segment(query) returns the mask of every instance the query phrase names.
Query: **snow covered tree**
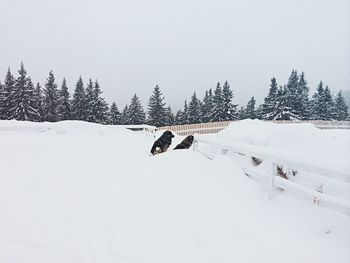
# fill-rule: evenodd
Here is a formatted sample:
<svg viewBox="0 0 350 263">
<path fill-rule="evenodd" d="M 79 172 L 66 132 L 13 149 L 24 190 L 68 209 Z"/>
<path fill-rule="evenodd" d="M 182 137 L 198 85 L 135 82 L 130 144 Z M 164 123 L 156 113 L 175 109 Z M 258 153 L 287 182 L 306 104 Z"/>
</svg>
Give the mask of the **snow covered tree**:
<svg viewBox="0 0 350 263">
<path fill-rule="evenodd" d="M 121 123 L 121 114 L 118 109 L 117 105 L 114 101 L 111 105 L 109 113 L 109 123 L 113 125 L 120 125 Z"/>
<path fill-rule="evenodd" d="M 276 105 L 274 111 L 270 113 L 269 118 L 269 119 L 274 120 L 298 120 L 299 116 L 298 116 L 294 114 L 292 108 L 288 105 L 290 105 L 290 94 L 289 90 L 285 85 L 283 88 L 281 85 L 277 92 L 277 96 Z"/>
<path fill-rule="evenodd" d="M 236 110 L 237 105 L 233 104 L 232 102 L 233 96 L 233 92 L 230 88 L 230 86 L 227 81 L 226 81 L 223 86 L 222 90 L 223 108 L 222 116 L 222 120 L 226 121 L 231 120 L 237 119 L 237 115 Z"/>
<path fill-rule="evenodd" d="M 336 113 L 335 119 L 339 121 L 343 121 L 348 119 L 347 118 L 349 117 L 349 108 L 342 94 L 342 91 L 339 91 L 336 96 L 335 101 L 335 115 Z"/>
<path fill-rule="evenodd" d="M 130 117 L 129 119 L 129 110 L 128 105 L 126 105 L 123 110 L 121 116 L 121 124 L 126 125 L 130 124 L 129 121 Z"/>
<path fill-rule="evenodd" d="M 336 118 L 336 115 L 335 108 L 332 96 L 330 90 L 328 86 L 327 85 L 324 89 L 322 80 L 319 84 L 315 93 L 313 96 L 312 105 L 312 119 L 319 120 L 331 120 Z"/>
<path fill-rule="evenodd" d="M 170 106 L 169 105 L 166 109 L 166 125 L 168 126 L 173 125 L 175 121 L 175 117 Z"/>
<path fill-rule="evenodd" d="M 86 98 L 84 86 L 81 76 L 80 76 L 76 84 L 75 90 L 73 95 L 72 106 L 72 119 L 77 120 L 86 120 L 87 117 L 86 114 L 87 107 L 86 102 Z"/>
<path fill-rule="evenodd" d="M 158 127 L 165 126 L 169 123 L 167 112 L 165 105 L 164 101 L 163 103 L 164 98 L 161 93 L 160 88 L 158 85 L 156 85 L 150 98 L 148 103 L 147 122 L 150 126 L 151 125 Z"/>
<path fill-rule="evenodd" d="M 218 82 L 216 87 L 214 91 L 213 102 L 213 109 L 211 113 L 209 118 L 209 122 L 221 121 L 224 120 L 222 114 L 224 110 L 223 107 L 223 98 L 222 89 L 220 83 Z"/>
<path fill-rule="evenodd" d="M 19 76 L 15 81 L 14 88 L 10 95 L 10 99 L 12 108 L 9 111 L 9 118 L 12 119 L 20 120 L 37 121 L 39 118 L 39 114 L 34 107 L 33 95 L 34 89 L 31 79 L 27 77 L 27 73 L 22 62 L 19 71 L 18 70 Z"/>
<path fill-rule="evenodd" d="M 252 119 L 256 119 L 257 115 L 256 117 L 256 111 L 255 106 L 256 102 L 254 97 L 252 97 L 248 102 L 245 110 L 245 114 L 244 117 L 247 118 Z"/>
<path fill-rule="evenodd" d="M 86 121 L 91 122 L 96 122 L 93 110 L 94 104 L 96 101 L 95 102 L 94 86 L 93 82 L 90 78 L 86 86 L 85 93 L 85 103 L 86 107 L 85 116 Z"/>
<path fill-rule="evenodd" d="M 54 122 L 58 121 L 60 119 L 59 116 L 58 112 L 59 98 L 58 90 L 54 75 L 52 71 L 50 71 L 46 82 L 44 86 L 45 86 L 44 93 L 44 119 L 45 121 Z"/>
<path fill-rule="evenodd" d="M 7 73 L 5 77 L 4 83 L 2 86 L 0 97 L 0 119 L 9 119 L 10 117 L 10 110 L 13 106 L 13 101 L 11 101 L 11 97 L 10 95 L 14 90 L 15 80 L 10 70 L 10 68 L 9 67 Z"/>
<path fill-rule="evenodd" d="M 264 98 L 264 102 L 262 105 L 262 118 L 268 120 L 272 120 L 274 117 L 277 104 L 278 85 L 276 80 L 274 77 L 271 79 L 270 88 L 267 97 Z"/>
<path fill-rule="evenodd" d="M 103 124 L 106 124 L 108 121 L 108 112 L 109 108 L 107 103 L 103 97 L 101 97 L 102 93 L 98 81 L 96 80 L 94 84 L 94 99 L 95 103 L 93 105 L 93 113 L 95 120 L 95 122 Z"/>
<path fill-rule="evenodd" d="M 38 121 L 43 121 L 44 119 L 44 101 L 43 92 L 40 83 L 38 82 L 35 89 L 34 88 L 33 98 L 33 102 L 35 106 L 34 107 L 38 112 L 39 117 Z"/>
<path fill-rule="evenodd" d="M 201 121 L 201 115 L 202 117 L 201 108 L 202 106 L 200 101 L 197 97 L 195 91 L 191 98 L 191 100 L 188 106 L 188 122 L 191 124 L 200 123 Z"/>
<path fill-rule="evenodd" d="M 210 121 L 210 117 L 212 114 L 214 102 L 213 104 L 213 98 L 212 89 L 209 89 L 209 91 L 206 91 L 205 95 L 203 99 L 202 108 L 202 122 L 208 122 Z"/>
<path fill-rule="evenodd" d="M 310 118 L 311 110 L 311 105 L 309 99 L 309 87 L 307 86 L 307 82 L 305 78 L 304 72 L 302 72 L 299 77 L 297 88 L 297 92 L 294 103 L 294 109 L 298 116 L 299 115 L 301 120 L 306 120 Z"/>
<path fill-rule="evenodd" d="M 71 118 L 71 107 L 70 96 L 66 82 L 66 81 L 65 77 L 62 82 L 61 88 L 59 91 L 59 100 L 58 109 L 59 119 L 62 120 L 70 120 Z"/>
<path fill-rule="evenodd" d="M 140 124 L 144 124 L 145 122 L 145 113 L 140 101 L 136 94 L 135 93 L 131 100 L 131 102 L 128 108 L 128 114 L 129 119 L 127 120 L 127 124 L 136 124 L 134 125 Z"/>
<path fill-rule="evenodd" d="M 245 111 L 244 107 L 240 107 L 240 108 L 237 112 L 237 116 L 238 120 L 242 120 L 245 119 Z"/>
</svg>

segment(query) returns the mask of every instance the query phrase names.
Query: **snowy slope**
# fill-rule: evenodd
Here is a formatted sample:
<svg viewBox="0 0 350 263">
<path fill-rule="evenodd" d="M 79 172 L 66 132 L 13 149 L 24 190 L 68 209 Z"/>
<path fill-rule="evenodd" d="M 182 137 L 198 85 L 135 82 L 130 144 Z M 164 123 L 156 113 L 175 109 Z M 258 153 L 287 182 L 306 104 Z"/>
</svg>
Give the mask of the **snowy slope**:
<svg viewBox="0 0 350 263">
<path fill-rule="evenodd" d="M 46 123 L 40 124 L 10 121 L 0 121 L 0 157 L 1 167 L 0 180 L 0 263 L 27 262 L 35 263 L 90 262 L 163 262 L 350 262 L 350 218 L 281 193 L 275 200 L 268 200 L 265 189 L 244 175 L 237 163 L 225 156 L 218 156 L 211 161 L 194 151 L 175 151 L 152 157 L 147 154 L 155 138 L 141 132 L 133 132 L 120 128 L 77 122 Z"/>
</svg>

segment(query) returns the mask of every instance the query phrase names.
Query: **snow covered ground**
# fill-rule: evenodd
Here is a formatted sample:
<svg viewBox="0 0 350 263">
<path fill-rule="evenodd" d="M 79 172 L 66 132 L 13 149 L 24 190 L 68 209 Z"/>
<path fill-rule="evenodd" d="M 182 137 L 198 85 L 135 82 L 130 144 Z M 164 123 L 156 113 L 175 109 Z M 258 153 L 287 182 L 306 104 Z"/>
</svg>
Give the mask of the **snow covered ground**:
<svg viewBox="0 0 350 263">
<path fill-rule="evenodd" d="M 45 123 L 41 124 L 11 121 L 0 121 L 0 212 L 0 263 L 6 263 L 119 262 L 131 263 L 138 262 L 288 262 L 350 262 L 350 218 L 282 192 L 274 200 L 269 200 L 265 189 L 243 174 L 238 162 L 227 156 L 217 155 L 212 161 L 197 152 L 189 150 L 173 151 L 152 157 L 148 153 L 154 140 L 153 136 L 142 132 L 133 132 L 122 128 L 77 122 Z M 320 135 L 311 134 L 312 139 L 303 141 L 297 147 L 295 141 L 286 142 L 290 150 L 300 147 L 299 151 L 311 151 L 304 143 L 321 144 L 320 136 L 333 137 L 323 153 L 335 152 L 324 157 L 319 149 L 304 154 L 316 154 L 320 158 L 333 158 L 349 154 L 345 149 L 350 133 L 347 131 L 330 133 L 320 131 Z M 263 143 L 276 148 L 280 147 L 277 138 L 262 134 L 253 134 L 246 126 L 262 130 L 271 130 L 260 123 L 243 122 L 240 133 L 236 128 L 230 127 L 219 135 L 244 142 L 248 138 L 255 144 Z M 293 129 L 285 128 L 284 136 L 291 139 L 298 128 L 300 133 L 309 132 L 308 128 L 302 127 Z M 241 137 L 232 138 L 233 134 L 241 134 Z M 176 137 L 174 145 L 183 138 Z"/>
</svg>

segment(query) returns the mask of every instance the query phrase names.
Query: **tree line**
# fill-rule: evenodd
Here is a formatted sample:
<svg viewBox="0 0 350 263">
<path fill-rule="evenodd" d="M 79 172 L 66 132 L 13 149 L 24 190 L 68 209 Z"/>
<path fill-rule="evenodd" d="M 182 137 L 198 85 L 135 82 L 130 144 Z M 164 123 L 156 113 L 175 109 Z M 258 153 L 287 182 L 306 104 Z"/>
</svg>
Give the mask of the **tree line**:
<svg viewBox="0 0 350 263">
<path fill-rule="evenodd" d="M 321 81 L 318 85 L 316 92 L 310 97 L 308 84 L 303 73 L 299 74 L 296 70 L 292 71 L 287 83 L 279 86 L 275 78 L 271 79 L 270 87 L 263 103 L 257 107 L 254 96 L 249 100 L 246 106 L 237 109 L 238 105 L 233 103 L 234 94 L 228 82 L 218 83 L 215 88 L 207 90 L 202 101 L 194 91 L 189 101 L 185 100 L 183 108 L 174 113 L 171 108 L 165 103 L 165 99 L 158 85 L 156 85 L 149 99 L 146 112 L 143 107 L 138 97 L 135 93 L 129 103 L 120 111 L 114 101 L 110 106 L 102 96 L 102 91 L 98 81 L 89 80 L 85 86 L 80 76 L 75 86 L 73 96 L 70 95 L 65 77 L 59 87 L 51 70 L 42 88 L 40 83 L 34 85 L 22 62 L 16 79 L 9 68 L 2 84 L 0 81 L 0 119 L 7 120 L 12 119 L 42 122 L 46 121 L 53 122 L 65 120 L 79 120 L 104 124 L 147 124 L 157 126 L 175 125 L 244 119 L 279 120 L 349 120 L 349 108 L 340 90 L 333 99 L 331 89 Z"/>
</svg>

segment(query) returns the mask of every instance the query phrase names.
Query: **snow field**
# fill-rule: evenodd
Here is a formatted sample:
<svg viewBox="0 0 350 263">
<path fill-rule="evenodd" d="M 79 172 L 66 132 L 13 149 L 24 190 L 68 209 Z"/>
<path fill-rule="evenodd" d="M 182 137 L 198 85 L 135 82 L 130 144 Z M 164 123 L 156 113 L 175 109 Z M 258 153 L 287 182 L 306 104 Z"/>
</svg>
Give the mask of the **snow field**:
<svg viewBox="0 0 350 263">
<path fill-rule="evenodd" d="M 212 161 L 194 151 L 188 150 L 172 151 L 152 157 L 148 154 L 154 140 L 153 136 L 140 132 L 132 132 L 122 128 L 77 122 L 70 122 L 34 124 L 24 122 L 0 121 L 0 158 L 1 162 L 0 185 L 0 257 L 2 263 L 25 262 L 48 263 L 69 262 L 235 262 L 350 262 L 350 221 L 348 217 L 297 199 L 285 193 L 278 194 L 276 199 L 270 201 L 264 188 L 244 175 L 238 162 L 226 156 L 217 155 Z M 184 138 L 176 137 L 173 146 Z"/>
</svg>

